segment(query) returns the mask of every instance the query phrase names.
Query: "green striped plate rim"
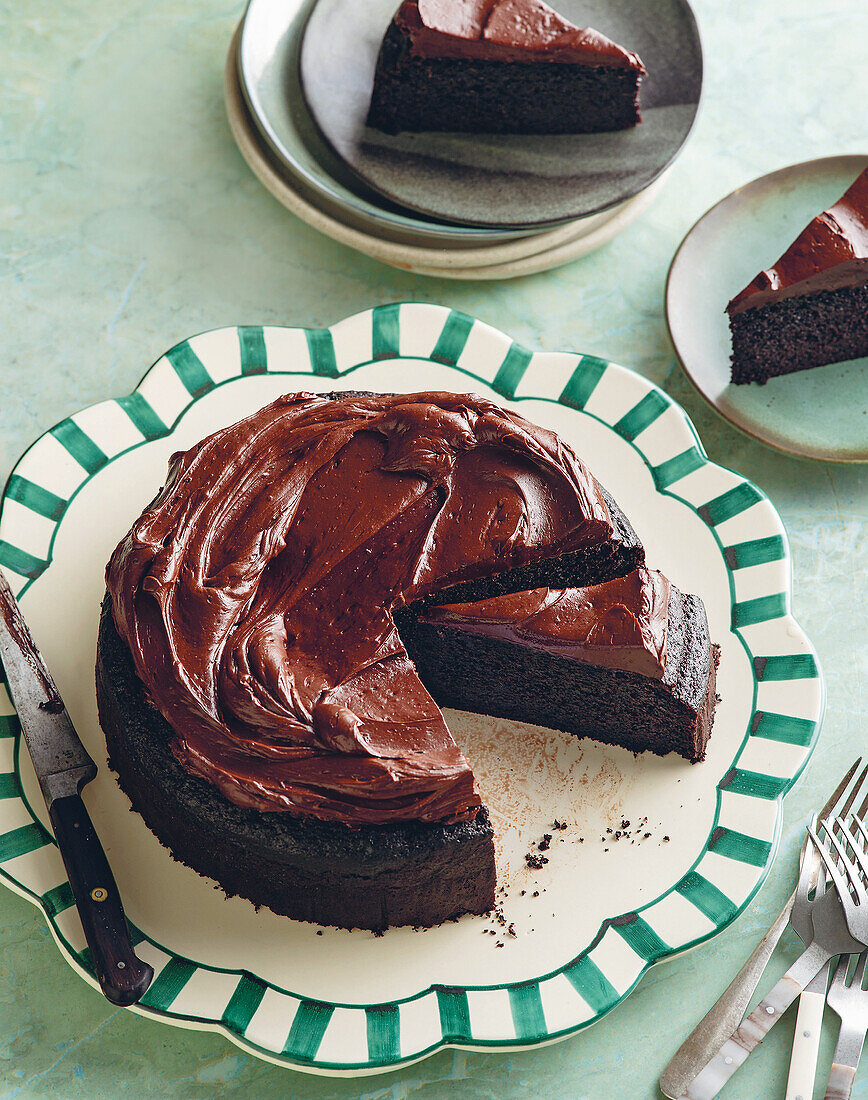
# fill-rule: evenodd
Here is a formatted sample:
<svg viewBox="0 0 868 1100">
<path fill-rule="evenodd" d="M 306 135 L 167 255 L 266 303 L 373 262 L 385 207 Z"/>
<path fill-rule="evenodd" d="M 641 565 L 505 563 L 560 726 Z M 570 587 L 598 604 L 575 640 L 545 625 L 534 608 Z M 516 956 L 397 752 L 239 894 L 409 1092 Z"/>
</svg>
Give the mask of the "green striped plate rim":
<svg viewBox="0 0 868 1100">
<path fill-rule="evenodd" d="M 275 374 L 335 379 L 337 389 L 364 365 L 395 360 L 395 390 L 401 390 L 401 361 L 437 364 L 510 402 L 554 402 L 605 425 L 643 458 L 658 493 L 680 500 L 706 526 L 725 565 L 731 597 L 732 630 L 748 656 L 753 678 L 751 716 L 731 766 L 719 783 L 713 827 L 695 863 L 653 900 L 631 913 L 613 914 L 563 967 L 528 981 L 476 987 L 433 985 L 389 1004 L 329 1003 L 278 987 L 262 975 L 226 970 L 184 957 L 135 928 L 140 951 L 155 967 L 156 978 L 136 1011 L 171 1022 L 220 1030 L 244 1049 L 279 1064 L 334 1075 L 373 1073 L 406 1064 L 448 1045 L 470 1049 L 527 1047 L 561 1038 L 593 1024 L 625 998 L 651 965 L 717 935 L 747 906 L 772 864 L 780 832 L 782 798 L 799 776 L 817 740 L 825 701 L 817 655 L 791 615 L 789 550 L 781 518 L 761 491 L 739 475 L 710 462 L 688 417 L 670 397 L 636 373 L 592 355 L 532 351 L 465 313 L 434 305 L 398 302 L 365 311 L 324 330 L 254 326 L 219 329 L 183 340 L 156 362 L 134 393 L 84 409 L 51 429 L 24 454 L 6 484 L 0 523 L 0 562 L 19 597 L 51 566 L 55 535 L 76 492 L 122 453 L 168 435 L 193 403 L 212 390 L 249 375 Z M 96 984 L 55 842 L 35 817 L 19 784 L 19 729 L 13 709 L 0 686 L 0 879 L 40 907 L 66 959 L 92 984 Z"/>
</svg>

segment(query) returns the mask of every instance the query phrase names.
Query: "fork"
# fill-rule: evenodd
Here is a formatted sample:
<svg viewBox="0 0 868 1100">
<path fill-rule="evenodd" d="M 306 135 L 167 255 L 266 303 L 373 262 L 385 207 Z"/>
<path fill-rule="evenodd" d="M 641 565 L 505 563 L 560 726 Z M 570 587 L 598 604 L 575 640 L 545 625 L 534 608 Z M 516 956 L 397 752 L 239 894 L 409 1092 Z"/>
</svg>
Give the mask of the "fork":
<svg viewBox="0 0 868 1100">
<path fill-rule="evenodd" d="M 839 960 L 827 997 L 827 1002 L 842 1020 L 824 1100 L 849 1100 L 868 1027 L 868 992 L 864 988 L 866 964 L 868 951 L 864 951 L 859 955 L 855 969 L 848 983 L 848 974 L 851 956 L 842 956 Z"/>
<path fill-rule="evenodd" d="M 785 1100 L 802 1100 L 813 1095 L 821 1031 L 831 964 L 831 959 L 819 971 L 800 995 Z M 815 889 L 821 866 L 821 857 L 807 835 L 795 898 Z M 809 911 L 801 904 L 791 912 L 791 925 L 806 947 L 812 935 Z M 865 777 L 864 771 L 837 813 L 840 818 L 846 820 Z M 862 818 L 868 809 L 867 797 L 856 812 Z M 821 823 L 835 814 L 836 806 L 830 812 L 817 818 Z M 807 862 L 810 874 L 802 873 Z"/>
<path fill-rule="evenodd" d="M 859 874 L 833 830 L 847 831 L 839 815 L 832 826 L 827 822 L 818 825 L 844 857 L 843 867 L 839 870 L 836 859 L 819 838 L 813 825 L 808 827 L 808 833 L 829 873 L 829 877 L 819 876 L 815 895 L 811 899 L 807 889 L 795 902 L 809 913 L 812 930 L 806 950 L 688 1086 L 680 1100 L 712 1100 L 816 974 L 835 955 L 861 952 L 868 941 L 868 897 L 859 879 Z M 854 799 L 866 775 L 864 770 L 855 784 Z M 860 892 L 866 904 L 856 904 Z"/>
</svg>

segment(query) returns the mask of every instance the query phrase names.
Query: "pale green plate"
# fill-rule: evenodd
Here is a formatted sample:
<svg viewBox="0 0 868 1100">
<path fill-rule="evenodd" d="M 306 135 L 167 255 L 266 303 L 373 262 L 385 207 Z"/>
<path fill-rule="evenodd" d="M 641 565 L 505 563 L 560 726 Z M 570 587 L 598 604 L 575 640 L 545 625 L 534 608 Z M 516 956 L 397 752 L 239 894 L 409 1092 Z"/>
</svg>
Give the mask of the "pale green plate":
<svg viewBox="0 0 868 1100">
<path fill-rule="evenodd" d="M 790 613 L 790 557 L 781 519 L 763 494 L 743 478 L 710 462 L 683 410 L 652 384 L 625 368 L 576 353 L 531 352 L 482 322 L 440 306 L 413 303 L 377 307 L 321 331 L 260 326 L 227 328 L 189 338 L 162 355 L 134 393 L 84 409 L 51 429 L 21 459 L 7 484 L 0 522 L 0 558 L 84 743 L 102 768 L 84 796 L 115 873 L 143 958 L 154 966 L 156 977 L 136 1011 L 155 1020 L 220 1032 L 249 1052 L 284 1065 L 326 1074 L 375 1074 L 449 1047 L 506 1049 L 554 1042 L 594 1023 L 626 997 L 651 965 L 716 935 L 746 907 L 771 866 L 780 833 L 783 796 L 800 774 L 816 741 L 823 708 L 822 682 L 813 649 Z M 523 724 L 449 711 L 450 727 L 470 757 L 495 823 L 504 917 L 515 926 L 513 939 L 494 920 L 471 916 L 425 931 L 396 927 L 380 937 L 292 921 L 215 891 L 214 884 L 172 860 L 129 805 L 107 768 L 94 697 L 95 641 L 107 558 L 164 478 L 169 455 L 289 390 L 413 391 L 427 388 L 480 392 L 558 432 L 588 461 L 631 518 L 653 565 L 705 601 L 713 638 L 722 645 L 718 709 L 707 761 L 694 767 L 677 756 L 641 756 Z M 12 707 L 0 684 L 0 880 L 41 908 L 65 960 L 91 985 L 96 985 L 80 924 Z M 547 866 L 531 871 L 523 857 L 557 816 L 572 824 L 552 845 Z M 636 844 L 601 841 L 623 818 L 648 822 Z"/>
<path fill-rule="evenodd" d="M 838 462 L 868 462 L 868 359 L 855 360 L 771 379 L 767 384 L 733 386 L 730 381 L 731 342 L 725 308 L 729 300 L 758 274 L 775 262 L 809 222 L 838 199 L 866 166 L 866 156 L 841 156 L 805 162 L 766 175 L 733 192 L 705 214 L 688 233 L 671 264 L 666 291 L 667 322 L 675 350 L 687 374 L 702 396 L 724 417 L 746 433 L 778 449 L 801 457 Z"/>
</svg>

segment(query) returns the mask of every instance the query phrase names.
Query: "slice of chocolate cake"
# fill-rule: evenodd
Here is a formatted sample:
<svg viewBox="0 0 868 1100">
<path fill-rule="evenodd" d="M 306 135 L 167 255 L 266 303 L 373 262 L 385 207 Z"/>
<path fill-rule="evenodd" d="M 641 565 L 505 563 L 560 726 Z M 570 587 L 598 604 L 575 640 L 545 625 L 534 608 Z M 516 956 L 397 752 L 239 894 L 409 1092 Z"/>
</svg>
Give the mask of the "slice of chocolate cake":
<svg viewBox="0 0 868 1100">
<path fill-rule="evenodd" d="M 290 394 L 172 458 L 167 483 L 111 556 L 97 655 L 97 697 L 112 765 L 134 808 L 176 857 L 233 893 L 299 919 L 378 930 L 394 924 L 432 925 L 464 912 L 481 913 L 492 907 L 495 877 L 491 826 L 470 768 L 426 685 L 440 692 L 445 671 L 431 662 L 425 634 L 440 602 L 503 600 L 504 594 L 536 587 L 577 589 L 634 573 L 645 555 L 625 516 L 568 446 L 555 435 L 474 395 Z M 642 749 L 657 719 L 672 726 L 658 731 L 657 752 L 673 746 L 691 759 L 701 758 L 707 723 L 688 747 L 684 713 L 671 702 L 714 697 L 708 636 L 691 596 L 667 601 L 665 581 L 630 581 L 609 600 L 589 647 L 628 649 L 644 671 L 633 679 L 606 666 L 609 702 L 637 722 L 644 707 L 644 735 L 613 715 L 609 739 Z M 481 693 L 486 671 L 479 661 L 467 668 L 479 683 L 465 705 L 494 713 L 514 688 L 505 686 L 509 658 L 501 656 L 498 678 L 489 683 L 490 709 Z M 528 637 L 523 647 L 509 641 L 519 678 L 526 663 L 554 662 L 552 677 L 564 675 L 550 646 Z M 497 640 L 451 630 L 447 641 L 468 657 L 475 643 L 488 648 Z M 564 711 L 539 710 L 532 719 L 568 729 L 580 720 Z M 620 636 L 605 639 L 611 625 L 631 614 Z M 635 631 L 656 641 L 643 658 Z"/>
<path fill-rule="evenodd" d="M 867 167 L 837 203 L 813 219 L 775 264 L 761 273 L 727 305 L 732 339 L 732 383 L 766 382 L 769 378 L 868 355 L 868 171 Z"/>
<path fill-rule="evenodd" d="M 541 0 L 404 0 L 386 33 L 377 61 L 368 125 L 389 133 L 404 131 L 450 131 L 504 133 L 586 133 L 632 128 L 640 121 L 639 84 L 645 70 L 640 59 L 593 29 L 576 27 Z"/>
<path fill-rule="evenodd" d="M 627 576 L 590 587 L 558 589 L 545 587 L 471 603 L 432 606 L 402 621 L 402 639 L 430 693 L 440 705 L 521 720 L 627 748 L 663 755 L 673 750 L 692 762 L 703 760 L 715 706 L 717 648 L 710 641 L 704 607 L 697 597 L 683 594 L 661 574 L 642 567 Z"/>
</svg>

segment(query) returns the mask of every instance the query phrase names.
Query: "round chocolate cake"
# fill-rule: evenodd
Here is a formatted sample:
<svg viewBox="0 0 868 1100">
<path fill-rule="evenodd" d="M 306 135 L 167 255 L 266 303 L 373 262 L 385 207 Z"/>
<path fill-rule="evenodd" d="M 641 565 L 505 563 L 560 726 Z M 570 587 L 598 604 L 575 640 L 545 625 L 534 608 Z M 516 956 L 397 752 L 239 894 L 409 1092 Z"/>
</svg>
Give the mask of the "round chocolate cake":
<svg viewBox="0 0 868 1100">
<path fill-rule="evenodd" d="M 109 565 L 97 656 L 97 694 L 111 762 L 133 806 L 174 856 L 235 894 L 301 920 L 378 930 L 396 924 L 432 925 L 464 912 L 485 912 L 493 905 L 495 878 L 491 824 L 468 762 L 451 736 L 437 703 L 531 720 L 643 749 L 702 759 L 711 724 L 716 660 L 700 600 L 683 595 L 643 566 L 644 553 L 628 521 L 570 448 L 555 435 L 474 395 L 290 394 L 172 458 L 166 484 L 114 552 Z M 541 715 L 531 683 L 554 682 L 566 708 Z M 605 700 L 596 710 L 574 704 L 585 692 Z"/>
</svg>

